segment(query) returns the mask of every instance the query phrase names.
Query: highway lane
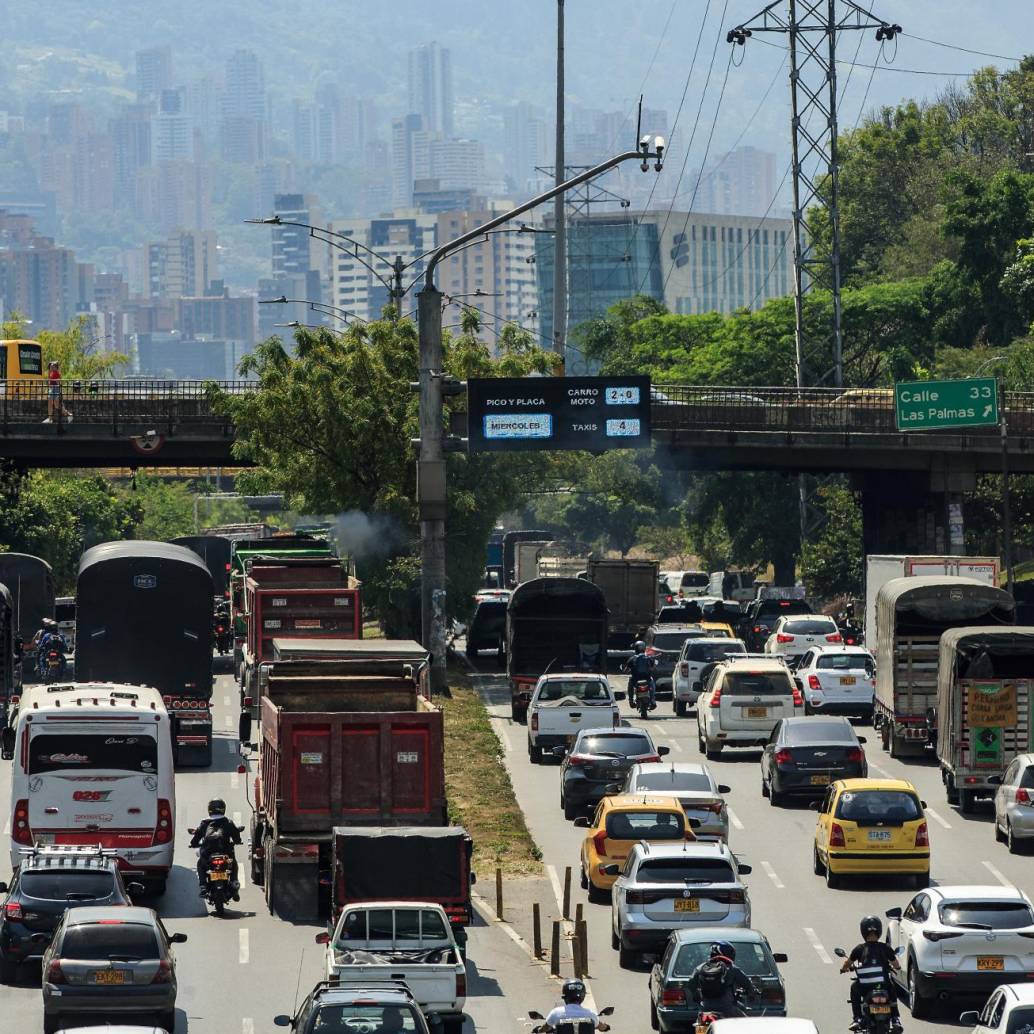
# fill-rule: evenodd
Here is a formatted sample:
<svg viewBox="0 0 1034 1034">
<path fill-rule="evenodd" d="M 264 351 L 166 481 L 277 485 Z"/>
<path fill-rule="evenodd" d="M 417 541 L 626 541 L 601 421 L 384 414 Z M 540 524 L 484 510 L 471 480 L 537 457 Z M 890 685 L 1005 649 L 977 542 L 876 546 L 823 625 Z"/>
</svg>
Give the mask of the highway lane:
<svg viewBox="0 0 1034 1034">
<path fill-rule="evenodd" d="M 850 977 L 839 975 L 833 948 L 858 943 L 858 920 L 864 914 L 906 904 L 916 892 L 897 879 L 871 879 L 830 890 L 811 868 L 815 813 L 802 804 L 776 808 L 760 795 L 759 750 L 726 750 L 720 760 L 709 763 L 718 780 L 732 786 L 727 798 L 732 816 L 731 847 L 755 868 L 748 878 L 755 927 L 765 932 L 776 951 L 786 951 L 791 958 L 784 970 L 790 1014 L 813 1018 L 823 1032 L 844 1029 L 851 1020 L 847 999 Z M 499 675 L 474 676 L 490 706 L 495 727 L 506 745 L 505 760 L 533 836 L 562 881 L 564 866 L 573 866 L 574 900 L 583 902 L 588 923 L 591 983 L 598 1004 L 617 1003 L 616 1030 L 648 1031 L 648 964 L 635 972 L 622 970 L 610 945 L 610 905 L 589 904 L 585 892 L 577 888 L 579 849 L 584 833 L 564 820 L 559 807 L 559 768 L 555 765 L 531 766 L 526 753 L 526 728 L 512 723 L 504 681 Z M 932 849 L 932 876 L 934 884 L 1014 884 L 1034 894 L 1034 874 L 1028 857 L 1012 856 L 994 840 L 989 813 L 966 818 L 947 804 L 936 764 L 895 762 L 882 749 L 871 727 L 861 727 L 872 774 L 911 779 L 928 805 L 927 813 Z M 674 718 L 669 701 L 661 701 L 656 712 L 644 724 L 622 704 L 633 725 L 647 725 L 658 744 L 671 746 L 670 761 L 699 761 L 695 713 L 684 719 Z M 904 1026 L 919 1031 L 955 1023 L 958 1013 L 972 1005 L 946 1003 L 930 1022 L 914 1021 L 903 1008 Z M 625 679 L 611 678 L 622 689 Z"/>
<path fill-rule="evenodd" d="M 189 849 L 187 829 L 205 816 L 208 799 L 224 797 L 230 814 L 248 830 L 249 808 L 245 794 L 246 778 L 236 773 L 239 762 L 237 738 L 238 690 L 231 676 L 218 676 L 213 697 L 216 735 L 213 766 L 207 770 L 186 769 L 176 774 L 177 807 L 175 865 L 165 897 L 141 902 L 157 908 L 170 932 L 187 933 L 188 943 L 177 946 L 178 1002 L 176 1034 L 258 1034 L 280 1030 L 271 1023 L 275 1014 L 289 1012 L 320 978 L 323 948 L 313 941 L 321 925 L 278 921 L 268 914 L 261 889 L 249 884 L 243 849 L 237 849 L 244 882 L 240 901 L 220 919 L 208 915 L 198 894 L 195 870 L 196 852 Z M 500 1034 L 526 1034 L 527 1026 L 519 1021 L 529 1008 L 541 1007 L 555 997 L 555 986 L 498 927 L 478 923 L 471 929 L 468 945 L 468 1034 L 480 1029 Z M 24 966 L 19 986 L 0 986 L 0 1030 L 28 1034 L 43 1030 L 38 965 Z M 0 878 L 9 879 L 10 765 L 0 763 L 0 826 L 3 830 Z"/>
</svg>

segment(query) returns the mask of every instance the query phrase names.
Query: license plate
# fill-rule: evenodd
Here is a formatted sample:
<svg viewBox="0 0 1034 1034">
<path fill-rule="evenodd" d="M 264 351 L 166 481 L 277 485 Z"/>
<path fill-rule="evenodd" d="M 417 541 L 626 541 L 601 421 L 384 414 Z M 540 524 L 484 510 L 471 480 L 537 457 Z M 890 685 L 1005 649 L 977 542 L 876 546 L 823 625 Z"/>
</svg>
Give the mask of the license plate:
<svg viewBox="0 0 1034 1034">
<path fill-rule="evenodd" d="M 868 833 L 868 840 L 874 842 L 890 842 L 892 835 L 889 830 L 870 830 Z"/>
<path fill-rule="evenodd" d="M 873 1005 L 869 1007 L 869 1015 L 890 1015 L 891 1011 L 891 1007 L 888 1005 Z"/>
<path fill-rule="evenodd" d="M 229 878 L 229 873 L 225 871 L 213 871 L 208 873 L 209 879 L 215 881 L 227 881 Z"/>
<path fill-rule="evenodd" d="M 857 680 L 855 676 L 840 676 L 840 684 L 843 686 L 852 686 L 856 685 Z"/>
<path fill-rule="evenodd" d="M 977 971 L 1004 971 L 1004 958 L 1000 956 L 983 956 L 977 958 Z"/>
<path fill-rule="evenodd" d="M 709 1028 L 709 1024 L 695 1024 L 695 1034 L 707 1034 Z"/>
<path fill-rule="evenodd" d="M 827 785 L 830 781 L 830 776 L 826 773 L 821 775 L 812 775 L 809 782 L 813 785 Z"/>
<path fill-rule="evenodd" d="M 763 707 L 749 707 L 745 709 L 746 718 L 765 718 L 767 715 L 767 708 Z"/>
<path fill-rule="evenodd" d="M 321 627 L 321 623 L 320 619 L 309 619 L 299 618 L 294 621 L 295 628 L 302 629 L 317 629 Z"/>
<path fill-rule="evenodd" d="M 698 899 L 675 899 L 674 904 L 674 911 L 685 913 L 696 913 L 700 911 L 700 903 Z"/>
<path fill-rule="evenodd" d="M 93 974 L 94 983 L 100 985 L 119 985 L 127 983 L 129 975 L 128 971 L 122 970 L 105 970 L 98 971 Z"/>
</svg>

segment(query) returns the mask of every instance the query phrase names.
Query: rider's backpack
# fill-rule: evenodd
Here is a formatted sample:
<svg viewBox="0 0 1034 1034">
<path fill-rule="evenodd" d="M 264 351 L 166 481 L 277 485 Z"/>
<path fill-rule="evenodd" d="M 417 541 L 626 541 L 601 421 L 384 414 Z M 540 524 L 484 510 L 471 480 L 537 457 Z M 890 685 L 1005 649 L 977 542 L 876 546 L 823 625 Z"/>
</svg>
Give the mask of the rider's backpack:
<svg viewBox="0 0 1034 1034">
<path fill-rule="evenodd" d="M 700 966 L 698 972 L 698 986 L 701 996 L 705 999 L 721 997 L 725 993 L 727 969 L 726 963 L 718 959 L 710 959 Z"/>
</svg>

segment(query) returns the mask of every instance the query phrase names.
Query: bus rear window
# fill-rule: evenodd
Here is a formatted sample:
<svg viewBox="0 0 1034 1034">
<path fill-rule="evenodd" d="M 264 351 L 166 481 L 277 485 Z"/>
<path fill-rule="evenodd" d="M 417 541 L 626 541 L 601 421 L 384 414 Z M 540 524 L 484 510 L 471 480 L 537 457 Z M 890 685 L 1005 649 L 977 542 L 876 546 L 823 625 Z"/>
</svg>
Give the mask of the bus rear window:
<svg viewBox="0 0 1034 1034">
<path fill-rule="evenodd" d="M 19 367 L 20 373 L 24 375 L 33 374 L 38 375 L 42 373 L 42 366 L 41 349 L 39 345 L 31 344 L 23 344 L 19 346 Z"/>
<path fill-rule="evenodd" d="M 155 773 L 158 767 L 157 742 L 153 736 L 119 733 L 79 734 L 43 732 L 34 732 L 29 747 L 28 774 L 41 774 L 60 771 L 97 770 L 124 771 L 142 773 Z"/>
</svg>

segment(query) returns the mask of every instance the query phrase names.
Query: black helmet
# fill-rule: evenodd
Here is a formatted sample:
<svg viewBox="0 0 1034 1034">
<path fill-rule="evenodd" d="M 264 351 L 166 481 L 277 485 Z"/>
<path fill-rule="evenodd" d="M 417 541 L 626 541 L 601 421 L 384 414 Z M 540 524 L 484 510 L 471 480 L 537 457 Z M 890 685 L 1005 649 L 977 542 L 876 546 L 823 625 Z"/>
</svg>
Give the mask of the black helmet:
<svg viewBox="0 0 1034 1034">
<path fill-rule="evenodd" d="M 877 937 L 882 936 L 882 923 L 879 917 L 872 915 L 867 915 L 860 920 L 860 930 L 863 940 L 871 933 L 875 933 Z"/>
<path fill-rule="evenodd" d="M 225 815 L 226 809 L 225 801 L 221 799 L 211 799 L 208 804 L 208 813 L 211 815 Z"/>
<path fill-rule="evenodd" d="M 735 961 L 736 953 L 735 947 L 730 942 L 714 942 L 711 946 L 710 952 L 712 958 L 720 956 L 727 958 L 730 962 Z"/>
<path fill-rule="evenodd" d="M 646 648 L 646 643 L 640 640 L 635 642 L 634 647 L 636 653 L 643 653 Z"/>
<path fill-rule="evenodd" d="M 568 1004 L 580 1004 L 584 999 L 586 995 L 586 989 L 584 983 L 578 979 L 569 979 L 563 985 L 561 995 L 564 1002 Z"/>
</svg>

